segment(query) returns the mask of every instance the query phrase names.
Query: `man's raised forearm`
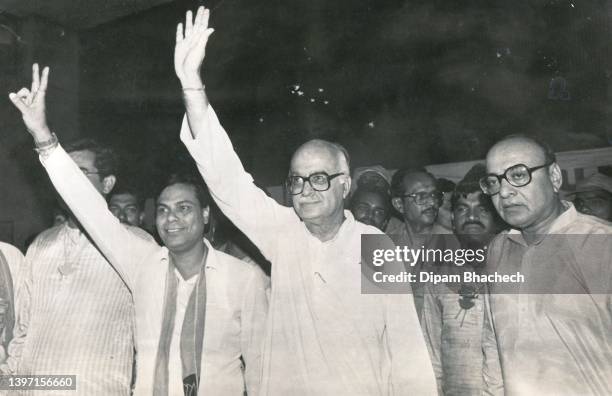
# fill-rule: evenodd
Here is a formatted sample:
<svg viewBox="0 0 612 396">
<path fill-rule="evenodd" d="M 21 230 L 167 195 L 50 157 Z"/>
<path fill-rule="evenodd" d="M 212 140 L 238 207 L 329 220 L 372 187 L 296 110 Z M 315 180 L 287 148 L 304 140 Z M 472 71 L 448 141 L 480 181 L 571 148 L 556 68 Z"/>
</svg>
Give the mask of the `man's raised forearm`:
<svg viewBox="0 0 612 396">
<path fill-rule="evenodd" d="M 198 76 L 188 81 L 181 81 L 183 93 L 183 100 L 185 105 L 186 113 L 192 136 L 194 139 L 198 136 L 200 127 L 198 126 L 205 124 L 206 114 L 209 104 L 208 98 L 205 91 L 205 88 Z"/>
</svg>

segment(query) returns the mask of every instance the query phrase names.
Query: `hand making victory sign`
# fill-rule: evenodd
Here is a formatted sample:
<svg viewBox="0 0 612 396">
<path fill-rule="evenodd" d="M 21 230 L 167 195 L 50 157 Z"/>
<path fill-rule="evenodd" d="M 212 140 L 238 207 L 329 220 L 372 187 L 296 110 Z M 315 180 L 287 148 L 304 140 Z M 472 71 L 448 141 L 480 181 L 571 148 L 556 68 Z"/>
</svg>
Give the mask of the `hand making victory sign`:
<svg viewBox="0 0 612 396">
<path fill-rule="evenodd" d="M 200 76 L 200 69 L 205 56 L 205 52 L 206 46 L 209 36 L 213 33 L 214 29 L 208 27 L 209 15 L 209 10 L 202 6 L 198 8 L 194 21 L 191 11 L 187 11 L 185 20 L 184 33 L 182 23 L 177 24 L 176 39 L 176 44 L 174 56 L 175 71 L 184 89 L 202 89 L 202 82 Z"/>
<path fill-rule="evenodd" d="M 10 93 L 9 98 L 20 111 L 26 127 L 36 142 L 43 142 L 51 139 L 52 135 L 48 127 L 46 118 L 45 99 L 48 82 L 49 67 L 42 68 L 42 76 L 39 72 L 39 66 L 35 62 L 32 67 L 32 79 L 31 90 L 25 87 L 21 89 L 16 93 Z"/>
</svg>

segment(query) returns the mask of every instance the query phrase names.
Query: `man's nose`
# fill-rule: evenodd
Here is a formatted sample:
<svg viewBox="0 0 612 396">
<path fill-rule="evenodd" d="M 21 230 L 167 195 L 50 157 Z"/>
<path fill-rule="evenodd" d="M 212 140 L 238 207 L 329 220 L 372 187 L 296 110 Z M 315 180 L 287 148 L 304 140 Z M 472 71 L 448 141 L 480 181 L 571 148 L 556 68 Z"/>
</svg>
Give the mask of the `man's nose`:
<svg viewBox="0 0 612 396">
<path fill-rule="evenodd" d="M 127 220 L 127 216 L 124 210 L 120 210 L 119 215 L 119 219 L 121 222 L 125 222 Z"/>
<path fill-rule="evenodd" d="M 302 195 L 307 196 L 309 196 L 313 194 L 315 190 L 312 187 L 310 183 L 310 181 L 305 181 L 304 184 L 303 188 Z"/>
<path fill-rule="evenodd" d="M 499 194 L 501 198 L 508 198 L 511 196 L 515 194 L 515 187 L 511 185 L 508 181 L 502 178 L 500 182 L 500 187 Z"/>
<path fill-rule="evenodd" d="M 479 219 L 479 215 L 477 211 L 476 210 L 472 208 L 473 209 L 469 209 L 468 214 L 468 220 L 477 220 Z"/>
<path fill-rule="evenodd" d="M 178 218 L 174 210 L 169 210 L 167 216 L 167 220 L 168 222 L 172 221 L 176 221 Z"/>
</svg>

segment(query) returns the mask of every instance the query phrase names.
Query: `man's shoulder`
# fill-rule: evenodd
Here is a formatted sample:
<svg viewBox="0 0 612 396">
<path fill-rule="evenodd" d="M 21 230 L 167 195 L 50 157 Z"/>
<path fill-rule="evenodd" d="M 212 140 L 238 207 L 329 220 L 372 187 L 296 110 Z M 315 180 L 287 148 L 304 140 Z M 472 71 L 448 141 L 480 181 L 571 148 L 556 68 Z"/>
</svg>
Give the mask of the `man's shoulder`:
<svg viewBox="0 0 612 396">
<path fill-rule="evenodd" d="M 565 230 L 567 234 L 612 234 L 612 223 L 594 216 L 584 214 L 580 213 L 577 213 L 576 218 L 573 222 L 571 222 Z"/>
<path fill-rule="evenodd" d="M 392 216 L 389 221 L 385 230 L 385 233 L 389 235 L 397 234 L 401 234 L 404 232 L 405 226 L 404 222 L 396 217 Z"/>
<path fill-rule="evenodd" d="M 361 235 L 362 234 L 387 235 L 376 227 L 365 224 L 358 221 L 355 221 L 355 232 Z"/>
<path fill-rule="evenodd" d="M 57 240 L 62 230 L 67 225 L 63 224 L 60 224 L 49 228 L 43 231 L 33 240 L 32 245 L 35 245 L 43 243 L 49 243 Z"/>
<path fill-rule="evenodd" d="M 214 255 L 210 255 L 209 258 L 215 260 L 214 266 L 220 271 L 235 280 L 244 279 L 245 281 L 256 275 L 264 275 L 263 270 L 255 262 L 242 260 L 226 253 L 213 248 L 214 252 Z"/>
<path fill-rule="evenodd" d="M 23 257 L 22 253 L 19 249 L 12 245 L 8 243 L 0 241 L 0 250 L 8 260 L 11 257 L 19 256 Z"/>
</svg>

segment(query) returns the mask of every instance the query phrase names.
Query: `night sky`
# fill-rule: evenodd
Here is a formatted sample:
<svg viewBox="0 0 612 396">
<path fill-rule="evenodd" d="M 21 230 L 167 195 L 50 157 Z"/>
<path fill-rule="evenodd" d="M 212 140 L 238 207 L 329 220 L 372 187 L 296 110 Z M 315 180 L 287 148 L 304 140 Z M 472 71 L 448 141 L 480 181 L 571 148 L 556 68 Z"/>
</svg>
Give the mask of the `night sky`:
<svg viewBox="0 0 612 396">
<path fill-rule="evenodd" d="M 210 39 L 203 74 L 209 96 L 246 167 L 261 185 L 279 185 L 285 175 L 291 154 L 302 142 L 315 137 L 341 142 L 348 148 L 355 166 L 379 163 L 390 168 L 479 159 L 494 140 L 510 132 L 541 136 L 559 151 L 608 145 L 609 129 L 610 28 L 605 2 L 539 1 L 477 1 L 307 0 L 255 2 L 243 0 L 219 0 L 205 4 L 212 9 L 211 25 L 217 30 Z M 126 167 L 137 174 L 160 175 L 188 160 L 177 139 L 182 115 L 180 88 L 173 71 L 172 58 L 175 25 L 195 2 L 173 2 L 81 33 L 81 126 L 83 134 L 94 135 L 121 148 L 126 157 Z"/>
</svg>

